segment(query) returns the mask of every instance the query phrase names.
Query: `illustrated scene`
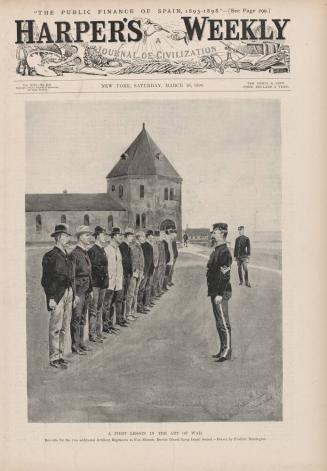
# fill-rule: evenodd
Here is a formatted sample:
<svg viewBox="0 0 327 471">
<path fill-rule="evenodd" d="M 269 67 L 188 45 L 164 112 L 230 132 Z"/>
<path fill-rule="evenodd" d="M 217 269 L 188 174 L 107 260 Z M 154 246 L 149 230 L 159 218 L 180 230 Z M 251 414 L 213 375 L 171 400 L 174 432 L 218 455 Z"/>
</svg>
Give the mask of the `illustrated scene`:
<svg viewBox="0 0 327 471">
<path fill-rule="evenodd" d="M 27 102 L 26 107 L 26 310 L 28 421 L 40 423 L 282 421 L 282 279 L 280 100 L 252 99 L 182 100 L 168 99 L 139 101 Z"/>
</svg>

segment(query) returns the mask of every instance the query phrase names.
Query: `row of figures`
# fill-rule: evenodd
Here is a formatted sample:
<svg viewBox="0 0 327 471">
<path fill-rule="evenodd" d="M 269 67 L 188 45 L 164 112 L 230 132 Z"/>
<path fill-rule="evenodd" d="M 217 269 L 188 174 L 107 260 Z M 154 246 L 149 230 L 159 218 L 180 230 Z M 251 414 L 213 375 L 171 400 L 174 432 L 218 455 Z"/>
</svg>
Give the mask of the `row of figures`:
<svg viewBox="0 0 327 471">
<path fill-rule="evenodd" d="M 92 349 L 91 344 L 103 343 L 107 339 L 109 334 L 119 334 L 121 329 L 129 327 L 141 315 L 147 315 L 155 304 L 168 289 L 173 286 L 173 273 L 178 254 L 176 239 L 177 235 L 175 230 L 151 230 L 135 232 L 133 228 L 126 228 L 124 232 L 118 227 L 114 227 L 109 234 L 104 227 L 98 226 L 93 230 L 88 226 L 79 226 L 76 232 L 77 244 L 69 254 L 68 249 L 71 235 L 67 224 L 58 224 L 51 236 L 54 240 L 54 247 L 44 255 L 42 262 L 42 284 L 46 296 L 47 308 L 50 313 L 49 324 L 49 363 L 51 367 L 65 369 L 69 367 L 69 361 L 64 358 L 65 340 L 70 331 L 72 354 L 85 355 Z M 88 323 L 88 332 L 85 331 Z"/>
</svg>

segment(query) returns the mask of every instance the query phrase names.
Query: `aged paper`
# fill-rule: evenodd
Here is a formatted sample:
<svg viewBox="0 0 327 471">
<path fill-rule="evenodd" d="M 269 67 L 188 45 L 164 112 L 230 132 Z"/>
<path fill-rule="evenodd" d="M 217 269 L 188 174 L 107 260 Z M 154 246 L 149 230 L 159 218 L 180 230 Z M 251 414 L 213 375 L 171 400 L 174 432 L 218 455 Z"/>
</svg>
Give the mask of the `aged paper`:
<svg viewBox="0 0 327 471">
<path fill-rule="evenodd" d="M 100 469 L 255 470 L 325 470 L 326 383 L 325 256 L 324 252 L 326 121 L 326 6 L 325 2 L 218 3 L 183 0 L 180 4 L 151 2 L 105 5 L 100 2 L 49 2 L 1 3 L 2 35 L 1 56 L 3 65 L 1 95 L 3 261 L 1 275 L 1 309 L 3 320 L 1 410 L 1 470 L 65 469 Z"/>
</svg>

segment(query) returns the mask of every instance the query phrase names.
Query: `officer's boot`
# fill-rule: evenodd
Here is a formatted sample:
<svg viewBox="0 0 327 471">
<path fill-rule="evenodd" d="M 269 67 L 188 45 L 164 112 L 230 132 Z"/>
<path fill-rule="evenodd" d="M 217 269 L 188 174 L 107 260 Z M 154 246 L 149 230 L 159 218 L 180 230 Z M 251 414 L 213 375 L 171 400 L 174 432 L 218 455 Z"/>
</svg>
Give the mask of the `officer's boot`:
<svg viewBox="0 0 327 471">
<path fill-rule="evenodd" d="M 223 340 L 222 333 L 219 329 L 218 332 L 220 342 L 220 346 L 219 350 L 217 354 L 212 355 L 212 358 L 218 358 L 220 357 L 223 350 Z"/>
<path fill-rule="evenodd" d="M 217 359 L 216 362 L 221 362 L 232 359 L 231 358 L 232 353 L 231 342 L 231 332 L 229 328 L 226 333 L 226 331 L 222 331 L 223 343 L 223 347 L 222 351 L 220 355 Z"/>
</svg>

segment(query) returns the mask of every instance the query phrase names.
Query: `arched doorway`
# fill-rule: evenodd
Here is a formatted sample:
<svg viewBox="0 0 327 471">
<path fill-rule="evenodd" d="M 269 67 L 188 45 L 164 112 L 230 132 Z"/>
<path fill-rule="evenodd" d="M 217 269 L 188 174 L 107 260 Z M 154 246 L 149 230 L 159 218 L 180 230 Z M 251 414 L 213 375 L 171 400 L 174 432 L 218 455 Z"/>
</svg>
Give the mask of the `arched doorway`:
<svg viewBox="0 0 327 471">
<path fill-rule="evenodd" d="M 162 230 L 175 229 L 176 231 L 176 226 L 175 222 L 169 219 L 165 219 L 160 225 L 160 230 Z"/>
</svg>

